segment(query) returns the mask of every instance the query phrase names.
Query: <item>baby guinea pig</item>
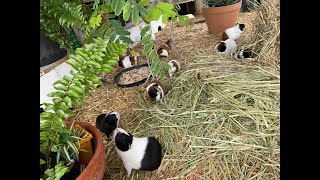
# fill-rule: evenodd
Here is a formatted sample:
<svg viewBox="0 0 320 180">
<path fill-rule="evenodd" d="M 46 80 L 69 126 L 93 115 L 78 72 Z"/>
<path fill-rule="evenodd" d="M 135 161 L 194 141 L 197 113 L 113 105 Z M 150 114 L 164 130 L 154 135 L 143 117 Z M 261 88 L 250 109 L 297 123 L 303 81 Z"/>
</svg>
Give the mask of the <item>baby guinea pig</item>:
<svg viewBox="0 0 320 180">
<path fill-rule="evenodd" d="M 137 58 L 138 60 L 137 56 L 128 55 L 124 57 L 120 57 L 120 59 L 118 63 L 119 66 L 124 68 L 128 68 L 133 66 L 136 65 L 137 65 Z"/>
<path fill-rule="evenodd" d="M 100 114 L 96 119 L 96 125 L 95 125 L 101 132 L 105 133 L 108 138 L 118 126 L 119 124 L 120 114 L 117 112 L 112 112 L 108 114 Z"/>
<path fill-rule="evenodd" d="M 215 46 L 217 47 L 215 47 L 219 54 L 221 54 L 229 56 L 234 54 L 235 52 L 236 54 L 237 49 L 237 45 L 235 41 L 231 39 L 226 39 L 228 40 L 222 41 Z"/>
<path fill-rule="evenodd" d="M 164 96 L 166 93 L 166 89 L 161 83 L 157 81 L 154 81 L 150 83 L 146 88 L 146 92 L 148 100 L 153 101 L 160 101 L 161 104 L 163 101 Z"/>
<path fill-rule="evenodd" d="M 245 27 L 245 24 L 241 24 L 237 23 L 234 27 L 229 28 L 224 31 L 222 35 L 222 40 L 224 41 L 228 39 L 231 39 L 235 41 L 239 39 L 241 35 L 242 34 Z"/>
<path fill-rule="evenodd" d="M 159 168 L 162 158 L 162 149 L 160 144 L 156 138 L 152 137 L 133 137 L 133 135 L 118 127 L 113 134 L 113 138 L 115 142 L 117 155 L 119 155 L 127 172 L 127 176 L 128 178 L 131 174 L 132 169 L 148 171 L 153 171 Z"/>
<path fill-rule="evenodd" d="M 160 47 L 157 52 L 158 56 L 161 57 L 167 57 L 169 56 L 169 52 L 170 54 L 172 49 L 171 44 L 171 40 L 168 40 L 167 42 L 160 46 Z"/>
<path fill-rule="evenodd" d="M 176 72 L 177 72 L 181 69 L 180 66 L 180 64 L 175 60 L 173 59 L 168 62 L 168 63 L 171 67 L 172 68 L 168 70 L 169 77 L 172 78 Z"/>
</svg>

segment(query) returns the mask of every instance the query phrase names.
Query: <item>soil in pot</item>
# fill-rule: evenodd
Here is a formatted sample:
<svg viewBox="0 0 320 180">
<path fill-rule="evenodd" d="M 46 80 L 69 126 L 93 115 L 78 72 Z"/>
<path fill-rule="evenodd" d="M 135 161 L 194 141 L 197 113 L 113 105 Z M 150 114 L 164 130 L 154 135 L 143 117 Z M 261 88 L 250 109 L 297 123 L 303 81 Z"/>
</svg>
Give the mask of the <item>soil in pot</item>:
<svg viewBox="0 0 320 180">
<path fill-rule="evenodd" d="M 226 6 L 214 7 L 206 8 L 202 8 L 202 11 L 205 18 L 206 23 L 208 27 L 209 33 L 216 34 L 222 33 L 223 32 L 227 29 L 236 25 L 237 21 L 237 18 L 239 14 L 242 1 L 240 0 L 239 2 Z"/>
</svg>

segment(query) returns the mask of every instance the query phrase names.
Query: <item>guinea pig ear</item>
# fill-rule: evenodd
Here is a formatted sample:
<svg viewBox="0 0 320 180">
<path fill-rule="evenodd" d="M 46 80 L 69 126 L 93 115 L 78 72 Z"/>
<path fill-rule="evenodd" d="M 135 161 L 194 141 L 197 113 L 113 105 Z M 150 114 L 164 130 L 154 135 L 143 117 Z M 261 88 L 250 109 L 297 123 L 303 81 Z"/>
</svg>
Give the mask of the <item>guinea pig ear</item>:
<svg viewBox="0 0 320 180">
<path fill-rule="evenodd" d="M 108 116 L 106 115 L 108 114 L 100 114 L 96 119 L 96 124 L 100 124 L 102 120 L 103 119 Z"/>
<path fill-rule="evenodd" d="M 130 133 L 128 133 L 130 137 L 132 137 L 134 136 Z"/>
<path fill-rule="evenodd" d="M 239 28 L 242 32 L 244 30 L 245 26 L 245 24 L 239 24 Z"/>
</svg>

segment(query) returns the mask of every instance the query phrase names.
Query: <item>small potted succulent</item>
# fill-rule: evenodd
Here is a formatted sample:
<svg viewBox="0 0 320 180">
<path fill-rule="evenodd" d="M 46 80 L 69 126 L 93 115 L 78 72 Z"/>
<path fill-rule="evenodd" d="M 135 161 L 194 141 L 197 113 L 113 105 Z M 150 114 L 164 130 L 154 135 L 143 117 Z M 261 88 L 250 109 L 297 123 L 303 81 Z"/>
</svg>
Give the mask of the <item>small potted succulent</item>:
<svg viewBox="0 0 320 180">
<path fill-rule="evenodd" d="M 221 33 L 227 29 L 234 26 L 237 22 L 237 18 L 239 14 L 241 6 L 241 0 L 206 0 L 206 5 L 202 9 L 203 14 L 210 33 L 215 34 Z"/>
</svg>

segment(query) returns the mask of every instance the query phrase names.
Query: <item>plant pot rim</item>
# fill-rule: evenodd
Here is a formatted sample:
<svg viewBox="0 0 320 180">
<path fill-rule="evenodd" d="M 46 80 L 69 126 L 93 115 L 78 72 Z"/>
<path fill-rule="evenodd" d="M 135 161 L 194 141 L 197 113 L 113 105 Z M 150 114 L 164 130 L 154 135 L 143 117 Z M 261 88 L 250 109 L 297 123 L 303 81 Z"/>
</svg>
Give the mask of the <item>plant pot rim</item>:
<svg viewBox="0 0 320 180">
<path fill-rule="evenodd" d="M 114 78 L 114 83 L 116 83 L 119 87 L 126 88 L 131 87 L 138 86 L 144 83 L 148 78 L 148 77 L 143 79 L 139 81 L 136 81 L 132 83 L 128 84 L 120 84 L 119 81 L 122 76 L 122 74 L 135 69 L 139 69 L 143 67 L 147 67 L 150 65 L 146 64 L 139 64 L 141 65 L 137 65 L 124 69 L 117 74 Z"/>
<path fill-rule="evenodd" d="M 239 2 L 232 4 L 223 6 L 215 7 L 202 7 L 202 11 L 207 10 L 213 10 L 214 8 L 215 11 L 219 11 L 225 9 L 227 7 L 236 6 L 242 2 L 242 0 L 239 1 Z"/>
</svg>

